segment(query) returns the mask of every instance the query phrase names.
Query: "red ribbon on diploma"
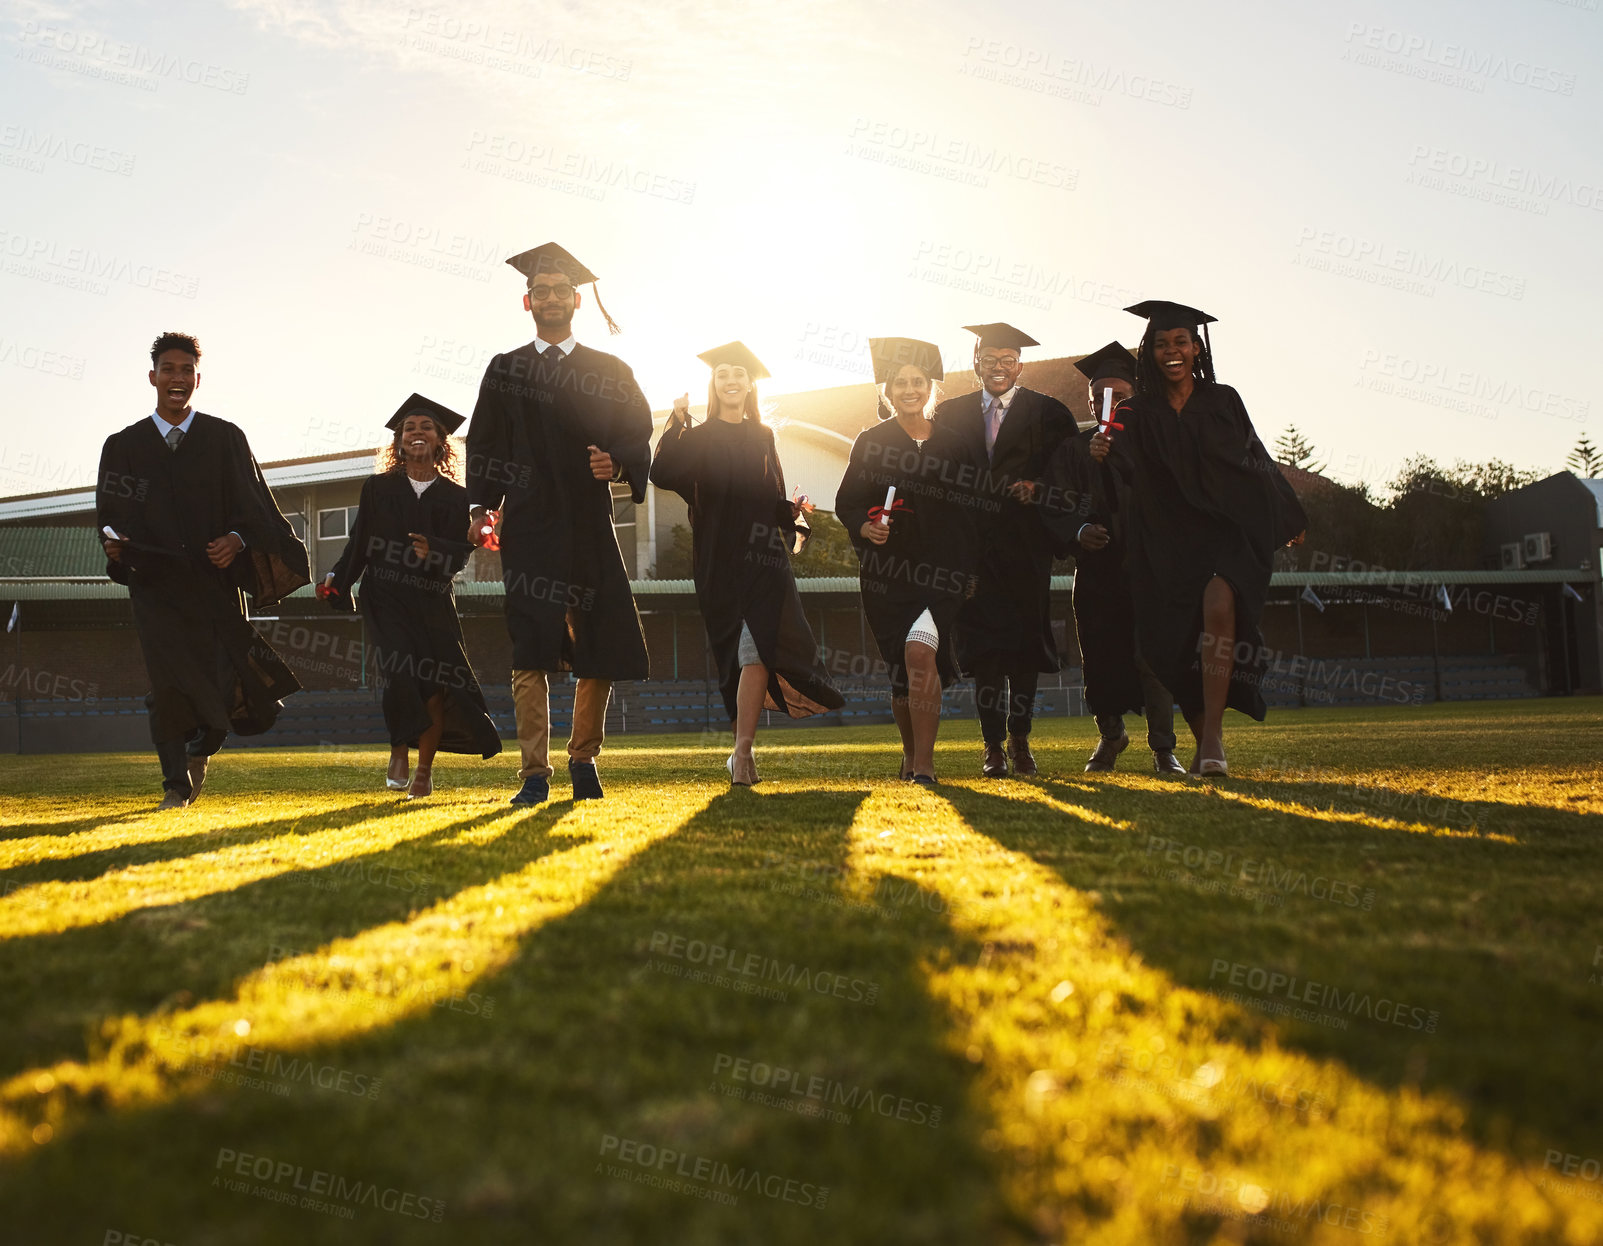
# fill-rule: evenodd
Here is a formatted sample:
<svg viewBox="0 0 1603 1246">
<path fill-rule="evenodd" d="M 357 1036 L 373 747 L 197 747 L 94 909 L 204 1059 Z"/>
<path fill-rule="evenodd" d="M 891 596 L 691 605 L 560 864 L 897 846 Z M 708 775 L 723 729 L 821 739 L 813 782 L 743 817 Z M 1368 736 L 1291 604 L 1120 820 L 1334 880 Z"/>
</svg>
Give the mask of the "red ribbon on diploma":
<svg viewBox="0 0 1603 1246">
<path fill-rule="evenodd" d="M 878 523 L 886 513 L 886 508 L 879 506 L 873 506 L 867 511 L 870 523 Z M 910 511 L 904 499 L 896 498 L 890 508 L 890 514 L 893 519 L 896 514 Z"/>
<path fill-rule="evenodd" d="M 316 585 L 315 594 L 321 600 L 328 600 L 340 596 L 338 590 L 334 589 L 330 583 L 325 581 Z"/>
<path fill-rule="evenodd" d="M 499 510 L 490 510 L 487 514 L 477 530 L 484 537 L 479 548 L 496 553 L 500 548 L 498 536 L 495 531 L 495 527 L 499 520 L 500 514 Z"/>
</svg>

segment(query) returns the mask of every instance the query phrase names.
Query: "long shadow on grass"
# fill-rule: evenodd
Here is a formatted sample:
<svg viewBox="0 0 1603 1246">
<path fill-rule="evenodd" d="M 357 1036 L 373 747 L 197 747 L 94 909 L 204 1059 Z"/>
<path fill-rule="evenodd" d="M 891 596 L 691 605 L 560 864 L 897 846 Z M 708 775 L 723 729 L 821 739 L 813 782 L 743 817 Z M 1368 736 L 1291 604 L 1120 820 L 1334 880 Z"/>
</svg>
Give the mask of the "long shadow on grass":
<svg viewBox="0 0 1603 1246">
<path fill-rule="evenodd" d="M 7 894 L 21 885 L 50 881 L 85 881 L 131 866 L 173 860 L 297 832 L 303 827 L 306 835 L 409 812 L 417 808 L 400 800 L 372 800 L 331 810 L 310 809 L 295 815 L 227 830 L 196 831 L 192 834 L 117 845 L 107 848 L 90 850 L 75 856 L 57 857 L 0 869 L 0 888 Z"/>
<path fill-rule="evenodd" d="M 1467 1104 L 1476 1141 L 1529 1154 L 1542 1137 L 1561 1139 L 1565 1149 L 1595 1155 L 1603 1144 L 1603 1094 L 1581 1072 L 1594 1057 L 1603 997 L 1586 986 L 1584 964 L 1554 965 L 1530 930 L 1533 921 L 1577 931 L 1589 920 L 1590 889 L 1563 896 L 1562 878 L 1531 846 L 1470 838 L 1450 838 L 1318 818 L 1314 811 L 1269 812 L 1224 800 L 1197 784 L 1156 793 L 1103 785 L 1094 800 L 1097 811 L 1134 824 L 1128 832 L 1084 822 L 1049 807 L 949 785 L 941 790 L 973 828 L 1055 870 L 1070 887 L 1098 893 L 1101 910 L 1139 955 L 1183 985 L 1205 992 L 1234 993 L 1261 1005 L 1286 1043 L 1318 1057 L 1338 1059 L 1376 1085 L 1448 1091 Z M 1326 1017 L 1318 1024 L 1269 1014 L 1290 988 L 1268 991 L 1265 975 L 1276 972 L 1340 992 L 1335 999 L 1320 990 L 1295 1004 Z M 1088 805 L 1084 783 L 1046 783 L 1047 790 L 1068 802 Z M 1233 790 L 1252 794 L 1259 785 L 1234 783 Z"/>
<path fill-rule="evenodd" d="M 572 806 L 564 802 L 541 807 L 486 844 L 445 843 L 473 827 L 507 816 L 502 808 L 442 827 L 381 850 L 349 856 L 319 868 L 292 871 L 179 904 L 142 909 L 112 921 L 52 934 L 0 940 L 0 998 L 8 998 L 22 1023 L 0 1028 L 0 1078 L 17 1070 L 82 1056 L 85 1044 L 96 1047 L 95 1025 L 103 1018 L 146 1013 L 233 994 L 240 978 L 268 963 L 311 952 L 328 942 L 406 917 L 465 887 L 479 885 L 542 856 L 576 847 L 588 837 L 572 834 L 553 840 L 549 830 Z M 51 966 L 49 980 L 42 979 L 40 965 Z"/>
<path fill-rule="evenodd" d="M 14 824 L 0 827 L 0 840 L 18 839 L 36 836 L 69 836 L 85 830 L 93 830 L 154 815 L 151 807 L 132 812 L 107 816 L 81 818 L 66 821 Z"/>
<path fill-rule="evenodd" d="M 925 965 L 980 953 L 948 930 L 936 905 L 906 905 L 896 919 L 851 894 L 844 873 L 852 821 L 865 793 L 733 794 L 720 796 L 682 827 L 629 860 L 581 909 L 530 932 L 510 966 L 475 983 L 496 1004 L 491 1017 L 439 1010 L 310 1054 L 317 1062 L 382 1078 L 380 1097 L 239 1092 L 110 1121 L 31 1155 L 12 1185 L 13 1220 L 30 1225 L 49 1213 L 102 1222 L 46 1203 L 43 1191 L 105 1180 L 101 1206 L 198 1240 L 339 1242 L 614 1243 L 1016 1242 L 1026 1239 L 1001 1211 L 971 1064 L 944 1046 L 949 1021 L 925 994 Z M 220 1147 L 263 1154 L 447 1200 L 444 1226 L 363 1211 L 351 1224 L 209 1187 Z M 139 1180 L 124 1160 L 129 1149 L 160 1144 L 167 1179 Z"/>
</svg>

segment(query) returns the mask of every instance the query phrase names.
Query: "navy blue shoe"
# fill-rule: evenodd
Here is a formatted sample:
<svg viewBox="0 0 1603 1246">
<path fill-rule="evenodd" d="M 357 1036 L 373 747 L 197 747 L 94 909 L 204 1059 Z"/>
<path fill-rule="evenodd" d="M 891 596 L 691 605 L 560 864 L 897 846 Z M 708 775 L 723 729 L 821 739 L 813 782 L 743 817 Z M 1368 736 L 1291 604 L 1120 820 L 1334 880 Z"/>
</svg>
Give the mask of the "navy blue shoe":
<svg viewBox="0 0 1603 1246">
<path fill-rule="evenodd" d="M 519 792 L 509 802 L 515 805 L 535 805 L 543 803 L 549 799 L 549 784 L 547 778 L 532 776 L 525 780 Z"/>
<path fill-rule="evenodd" d="M 577 762 L 569 760 L 568 767 L 573 787 L 572 800 L 601 799 L 603 794 L 596 767 L 593 762 Z"/>
</svg>

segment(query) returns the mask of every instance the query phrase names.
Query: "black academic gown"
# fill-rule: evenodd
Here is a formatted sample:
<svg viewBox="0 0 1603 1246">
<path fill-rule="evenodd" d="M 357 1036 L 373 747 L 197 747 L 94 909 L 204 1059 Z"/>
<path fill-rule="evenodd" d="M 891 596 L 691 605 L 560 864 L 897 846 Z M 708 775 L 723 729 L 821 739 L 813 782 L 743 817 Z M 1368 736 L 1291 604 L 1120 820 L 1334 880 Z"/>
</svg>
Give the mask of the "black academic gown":
<svg viewBox="0 0 1603 1246">
<path fill-rule="evenodd" d="M 651 472 L 652 482 L 683 497 L 689 504 L 697 598 L 717 664 L 722 695 L 731 721 L 735 718 L 740 674 L 738 647 L 743 623 L 748 627 L 770 678 L 765 707 L 799 718 L 840 708 L 845 702 L 820 662 L 818 648 L 803 611 L 789 559 L 799 537 L 771 429 L 753 418 L 734 423 L 714 418 L 688 429 L 671 422 L 659 443 Z"/>
<path fill-rule="evenodd" d="M 634 681 L 649 677 L 647 650 L 614 526 L 610 486 L 591 475 L 588 446 L 594 444 L 613 455 L 636 503 L 643 502 L 650 460 L 651 410 L 623 361 L 580 344 L 561 362 L 546 364 L 539 352 L 547 345 L 537 340 L 492 359 L 484 377 L 467 438 L 467 487 L 470 504 L 502 510 L 501 551 L 514 670 L 571 670 L 576 677 Z"/>
<path fill-rule="evenodd" d="M 867 621 L 883 660 L 892 668 L 894 685 L 906 686 L 900 671 L 908 630 L 927 608 L 943 641 L 937 652 L 937 665 L 943 687 L 958 679 L 955 644 L 958 617 L 978 568 L 980 509 L 985 500 L 979 493 L 981 465 L 974 460 L 970 445 L 943 426 L 935 425 L 921 449 L 893 417 L 858 435 L 837 493 L 835 514 L 847 531 L 860 562 L 861 598 Z M 888 539 L 877 546 L 860 535 L 872 508 L 883 508 L 888 487 L 896 487 Z"/>
<path fill-rule="evenodd" d="M 103 448 L 96 491 L 97 527 L 108 525 L 131 541 L 119 561 L 106 564 L 109 578 L 128 587 L 136 629 L 152 689 L 147 699 L 153 741 L 159 744 L 186 741 L 200 728 L 215 734 L 255 735 L 270 729 L 282 707 L 281 700 L 301 687 L 279 655 L 245 618 L 244 594 L 249 594 L 257 611 L 268 608 L 309 581 L 308 555 L 267 489 L 242 429 L 199 411 L 177 450 L 172 450 L 148 416 L 107 438 Z M 204 550 L 212 540 L 236 531 L 246 544 L 227 569 L 212 567 Z"/>
<path fill-rule="evenodd" d="M 1109 463 L 1127 480 L 1129 557 L 1127 563 L 1135 608 L 1139 649 L 1151 669 L 1189 716 L 1201 711 L 1202 699 L 1198 653 L 1204 588 L 1216 574 L 1232 585 L 1236 600 L 1236 649 L 1227 705 L 1261 721 L 1266 716 L 1261 684 L 1266 663 L 1260 624 L 1275 552 L 1307 527 L 1301 504 L 1256 433 L 1238 393 L 1229 386 L 1199 381 L 1182 412 L 1177 414 L 1162 396 L 1143 395 L 1121 407 L 1125 431 L 1116 435 Z"/>
<path fill-rule="evenodd" d="M 1071 411 L 1053 398 L 1019 386 L 1004 419 L 993 452 L 987 457 L 984 438 L 983 389 L 945 401 L 936 408 L 933 419 L 965 441 L 975 462 L 989 466 L 982 493 L 998 505 L 982 514 L 978 589 L 960 613 L 957 630 L 957 655 L 964 673 L 973 673 L 977 662 L 989 655 L 1013 655 L 1042 672 L 1057 672 L 1059 660 L 1050 618 L 1051 539 L 1035 505 L 1017 502 L 1006 494 L 1007 486 L 1017 480 L 1043 481 L 1052 452 L 1077 430 Z"/>
<path fill-rule="evenodd" d="M 382 706 L 391 744 L 416 747 L 419 736 L 432 725 L 426 702 L 437 692 L 444 693 L 444 725 L 439 751 L 492 757 L 501 751 L 500 735 L 488 715 L 483 694 L 467 658 L 451 580 L 465 565 L 471 548 L 464 535 L 468 524 L 467 491 L 442 476 L 418 496 L 403 470 L 370 477 L 363 485 L 355 526 L 333 572 L 331 606 L 351 610 L 351 587 L 361 579 L 359 601 L 383 691 Z M 421 558 L 413 551 L 410 532 L 427 536 L 430 554 Z"/>
<path fill-rule="evenodd" d="M 1128 552 L 1124 516 L 1115 503 L 1113 475 L 1089 457 L 1089 441 L 1096 431 L 1094 427 L 1066 440 L 1052 456 L 1047 471 L 1048 491 L 1040 509 L 1058 557 L 1074 557 L 1075 567 L 1072 602 L 1086 701 L 1095 716 L 1116 716 L 1144 710 L 1144 696 L 1136 666 L 1134 608 L 1126 566 Z M 1078 543 L 1079 530 L 1085 524 L 1100 524 L 1109 530 L 1110 542 L 1100 550 L 1087 550 Z"/>
</svg>

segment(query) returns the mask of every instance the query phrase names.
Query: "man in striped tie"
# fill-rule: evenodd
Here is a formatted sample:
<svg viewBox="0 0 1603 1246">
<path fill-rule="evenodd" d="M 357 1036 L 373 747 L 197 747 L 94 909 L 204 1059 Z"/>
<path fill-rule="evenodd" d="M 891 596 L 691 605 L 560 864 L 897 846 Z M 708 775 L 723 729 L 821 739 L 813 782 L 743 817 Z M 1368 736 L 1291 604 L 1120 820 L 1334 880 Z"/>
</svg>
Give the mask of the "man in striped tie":
<svg viewBox="0 0 1603 1246">
<path fill-rule="evenodd" d="M 1011 773 L 1028 778 L 1038 771 L 1028 740 L 1039 673 L 1060 669 L 1050 615 L 1052 539 L 1038 513 L 1047 465 L 1057 447 L 1078 430 L 1072 414 L 1060 401 L 1020 385 L 1022 349 L 1039 343 L 1009 324 L 967 326 L 977 337 L 973 364 L 982 388 L 939 404 L 931 418 L 967 440 L 975 460 L 989 465 L 980 517 L 981 555 L 978 589 L 964 607 L 954 634 L 961 671 L 975 678 L 975 700 L 984 743 L 982 774 L 997 779 Z"/>
</svg>

